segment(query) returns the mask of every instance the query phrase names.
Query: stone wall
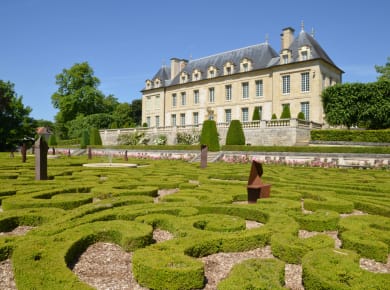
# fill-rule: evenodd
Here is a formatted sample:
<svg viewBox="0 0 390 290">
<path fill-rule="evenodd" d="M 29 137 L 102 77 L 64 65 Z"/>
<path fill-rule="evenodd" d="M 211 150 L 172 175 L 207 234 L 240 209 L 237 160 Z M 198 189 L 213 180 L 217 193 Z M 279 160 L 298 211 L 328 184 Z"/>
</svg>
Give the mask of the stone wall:
<svg viewBox="0 0 390 290">
<path fill-rule="evenodd" d="M 246 139 L 246 143 L 254 146 L 259 145 L 268 146 L 272 146 L 276 145 L 281 146 L 308 145 L 310 140 L 310 131 L 316 124 L 310 122 L 294 119 L 288 120 L 277 120 L 249 122 L 243 124 L 243 128 Z M 177 143 L 176 136 L 177 132 L 184 132 L 192 134 L 201 132 L 202 126 L 198 126 L 171 127 L 155 128 L 135 128 L 115 129 L 99 130 L 103 145 L 117 145 L 117 139 L 119 135 L 137 132 L 142 132 L 150 138 L 150 145 L 160 135 L 165 135 L 167 138 L 167 145 L 173 145 Z M 228 123 L 218 123 L 217 127 L 221 145 L 225 144 L 228 127 Z"/>
</svg>

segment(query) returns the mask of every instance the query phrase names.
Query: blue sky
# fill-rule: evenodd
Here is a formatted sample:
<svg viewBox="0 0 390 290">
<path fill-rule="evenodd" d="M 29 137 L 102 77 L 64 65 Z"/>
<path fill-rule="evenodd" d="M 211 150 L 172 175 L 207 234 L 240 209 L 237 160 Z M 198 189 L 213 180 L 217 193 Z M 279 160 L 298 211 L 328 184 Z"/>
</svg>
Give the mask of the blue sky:
<svg viewBox="0 0 390 290">
<path fill-rule="evenodd" d="M 390 1 L 384 0 L 359 1 L 353 0 L 301 1 L 272 1 L 250 0 L 231 1 L 221 0 L 174 1 L 88 0 L 0 0 L 0 25 L 1 29 L 0 58 L 0 79 L 14 83 L 16 93 L 23 98 L 23 103 L 33 109 L 31 116 L 37 119 L 53 120 L 56 112 L 51 103 L 51 95 L 56 91 L 55 76 L 76 63 L 87 61 L 101 82 L 99 88 L 105 95 L 112 94 L 122 103 L 141 98 L 140 90 L 144 87 L 145 80 L 152 77 L 164 63 L 168 65 L 171 57 L 194 59 L 263 42 L 268 34 L 269 43 L 276 51 L 280 51 L 280 33 L 284 27 L 293 27 L 299 33 L 302 19 L 307 32 L 315 31 L 315 37 L 338 67 L 344 70 L 343 82 L 369 82 L 376 81 L 375 65 L 384 65 L 390 55 L 389 19 Z"/>
</svg>

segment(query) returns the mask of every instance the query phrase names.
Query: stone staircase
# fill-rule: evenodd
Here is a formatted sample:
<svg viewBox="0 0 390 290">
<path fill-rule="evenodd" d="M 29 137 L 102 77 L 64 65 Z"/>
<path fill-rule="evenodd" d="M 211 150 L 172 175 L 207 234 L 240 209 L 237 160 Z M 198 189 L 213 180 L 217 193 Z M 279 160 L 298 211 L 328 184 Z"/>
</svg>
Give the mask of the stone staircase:
<svg viewBox="0 0 390 290">
<path fill-rule="evenodd" d="M 219 160 L 223 157 L 224 154 L 221 152 L 208 152 L 207 157 L 207 163 L 211 163 L 215 162 Z M 189 161 L 196 163 L 196 162 L 200 163 L 201 161 L 201 154 L 199 153 L 198 155 L 191 160 Z"/>
</svg>

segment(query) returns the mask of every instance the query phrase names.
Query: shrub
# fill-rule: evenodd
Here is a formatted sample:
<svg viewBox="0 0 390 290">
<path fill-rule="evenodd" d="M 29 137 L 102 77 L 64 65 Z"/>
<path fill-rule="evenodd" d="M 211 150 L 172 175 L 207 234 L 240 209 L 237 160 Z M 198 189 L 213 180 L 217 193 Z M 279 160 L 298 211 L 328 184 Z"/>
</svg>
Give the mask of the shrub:
<svg viewBox="0 0 390 290">
<path fill-rule="evenodd" d="M 139 144 L 141 139 L 144 137 L 144 133 L 142 133 L 135 131 L 136 132 L 125 134 L 119 135 L 117 139 L 118 143 L 121 145 L 135 145 Z"/>
<path fill-rule="evenodd" d="M 276 120 L 277 118 L 276 114 L 274 113 L 273 113 L 271 118 L 272 120 Z"/>
<path fill-rule="evenodd" d="M 97 128 L 93 127 L 90 130 L 90 141 L 89 145 L 102 145 L 102 142 L 99 131 Z"/>
<path fill-rule="evenodd" d="M 160 135 L 153 141 L 155 145 L 165 145 L 167 141 L 167 139 L 166 135 Z"/>
<path fill-rule="evenodd" d="M 283 119 L 290 119 L 291 117 L 290 107 L 288 106 L 283 106 L 283 110 L 280 118 Z"/>
<path fill-rule="evenodd" d="M 205 120 L 203 124 L 202 130 L 200 138 L 200 143 L 208 146 L 208 150 L 211 151 L 218 151 L 221 149 L 220 148 L 217 129 L 216 124 L 214 120 Z"/>
<path fill-rule="evenodd" d="M 332 129 L 334 130 L 311 130 L 311 140 L 320 141 L 340 141 L 361 142 L 375 142 L 390 143 L 390 130 L 338 130 Z"/>
<path fill-rule="evenodd" d="M 228 129 L 227 135 L 226 138 L 226 145 L 244 145 L 245 143 L 245 137 L 241 122 L 238 120 L 232 120 Z"/>
<path fill-rule="evenodd" d="M 256 121 L 261 120 L 261 116 L 259 111 L 259 107 L 255 107 L 254 111 L 253 112 L 252 121 Z"/>
<path fill-rule="evenodd" d="M 87 130 L 83 130 L 81 135 L 80 144 L 80 148 L 84 149 L 88 146 L 86 145 L 90 145 L 89 142 L 89 132 Z"/>
<path fill-rule="evenodd" d="M 199 132 L 195 131 L 191 132 L 193 133 L 181 132 L 179 132 L 176 134 L 177 144 L 189 145 L 198 144 L 199 142 Z"/>
<path fill-rule="evenodd" d="M 57 135 L 54 134 L 50 135 L 48 142 L 48 146 L 56 146 L 57 144 L 56 136 Z"/>
<path fill-rule="evenodd" d="M 303 112 L 299 112 L 297 116 L 297 119 L 301 120 L 305 120 L 305 114 Z"/>
</svg>

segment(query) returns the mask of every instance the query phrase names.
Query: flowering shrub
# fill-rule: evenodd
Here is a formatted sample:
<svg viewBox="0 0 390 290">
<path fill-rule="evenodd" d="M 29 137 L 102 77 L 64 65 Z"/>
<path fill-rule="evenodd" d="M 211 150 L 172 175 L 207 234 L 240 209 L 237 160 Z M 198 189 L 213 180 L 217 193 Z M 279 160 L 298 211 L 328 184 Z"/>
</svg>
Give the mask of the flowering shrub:
<svg viewBox="0 0 390 290">
<path fill-rule="evenodd" d="M 139 144 L 140 140 L 144 137 L 145 134 L 140 132 L 135 131 L 134 133 L 124 134 L 119 135 L 117 139 L 119 145 L 135 145 Z"/>
<path fill-rule="evenodd" d="M 164 135 L 160 135 L 152 142 L 156 145 L 165 145 L 167 141 L 167 137 Z"/>
<path fill-rule="evenodd" d="M 176 135 L 177 140 L 177 144 L 190 145 L 198 144 L 199 142 L 199 137 L 200 135 L 198 131 L 193 130 L 192 133 L 182 132 L 178 132 Z"/>
</svg>

